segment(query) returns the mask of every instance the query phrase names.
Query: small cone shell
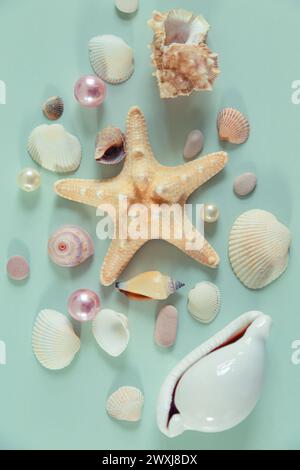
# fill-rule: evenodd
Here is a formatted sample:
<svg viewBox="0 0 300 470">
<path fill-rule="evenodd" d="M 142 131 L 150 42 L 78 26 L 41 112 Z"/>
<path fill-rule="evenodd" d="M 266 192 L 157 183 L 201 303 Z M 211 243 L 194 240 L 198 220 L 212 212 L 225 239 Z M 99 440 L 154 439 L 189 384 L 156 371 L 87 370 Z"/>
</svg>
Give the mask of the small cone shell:
<svg viewBox="0 0 300 470">
<path fill-rule="evenodd" d="M 168 276 L 156 271 L 150 271 L 141 274 L 125 282 L 120 282 L 116 283 L 116 288 L 125 295 L 135 300 L 163 300 L 168 298 L 173 293 L 184 285 L 183 283 L 174 280 Z"/>
</svg>

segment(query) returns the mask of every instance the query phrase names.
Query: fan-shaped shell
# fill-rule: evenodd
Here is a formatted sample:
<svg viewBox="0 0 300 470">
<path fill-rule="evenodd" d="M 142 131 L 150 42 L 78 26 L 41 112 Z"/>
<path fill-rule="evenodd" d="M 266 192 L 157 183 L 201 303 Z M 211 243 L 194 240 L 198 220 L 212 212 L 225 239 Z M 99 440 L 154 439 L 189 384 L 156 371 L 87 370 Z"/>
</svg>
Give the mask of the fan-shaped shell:
<svg viewBox="0 0 300 470">
<path fill-rule="evenodd" d="M 62 369 L 69 365 L 80 348 L 80 340 L 74 332 L 72 325 L 66 316 L 54 310 L 45 309 L 40 312 L 35 322 L 32 337 L 32 344 L 34 353 L 37 359 L 45 368 L 55 370 Z"/>
<path fill-rule="evenodd" d="M 112 35 L 103 35 L 101 36 L 97 36 L 90 40 L 89 45 L 89 53 L 91 65 L 98 76 L 107 82 L 114 84 L 121 83 L 129 79 L 134 70 L 133 50 L 122 38 Z"/>
<path fill-rule="evenodd" d="M 138 388 L 130 386 L 123 386 L 114 392 L 108 399 L 106 405 L 106 409 L 108 414 L 115 419 L 133 422 L 139 421 L 141 418 L 142 409 L 144 401 L 144 398 L 142 393 Z"/>
<path fill-rule="evenodd" d="M 43 107 L 43 112 L 46 118 L 50 120 L 57 120 L 63 115 L 64 109 L 64 104 L 63 99 L 57 96 L 52 97 L 48 98 Z"/>
<path fill-rule="evenodd" d="M 220 310 L 221 304 L 221 297 L 220 292 L 217 286 L 209 282 L 206 281 L 198 283 L 189 293 L 188 298 L 188 307 L 189 311 L 194 318 L 198 321 L 204 323 L 209 323 L 215 319 Z"/>
<path fill-rule="evenodd" d="M 85 230 L 78 226 L 72 225 L 66 225 L 61 227 L 53 233 L 48 242 L 48 254 L 52 261 L 56 264 L 63 267 L 74 267 L 79 265 L 94 254 L 94 244 L 92 239 L 88 233 Z"/>
<path fill-rule="evenodd" d="M 76 170 L 80 165 L 82 154 L 81 144 L 77 138 L 66 131 L 63 126 L 56 124 L 47 125 L 45 124 L 39 126 L 33 130 L 29 138 L 27 148 L 30 155 L 34 161 L 46 169 L 55 172 L 63 173 L 64 172 L 70 172 Z"/>
<path fill-rule="evenodd" d="M 289 249 L 291 242 L 291 234 L 288 228 L 279 222 L 274 215 L 266 211 L 257 209 L 248 211 L 242 214 L 235 222 L 230 233 L 229 244 L 229 257 L 234 272 L 241 282 L 247 287 L 253 289 L 260 289 L 269 284 L 276 279 L 284 272 L 287 267 L 289 256 Z"/>
<path fill-rule="evenodd" d="M 126 348 L 127 348 L 130 336 L 127 316 L 110 309 L 102 309 L 93 321 L 93 334 L 98 344 L 105 352 L 114 357 L 116 357 L 123 353 Z"/>
<path fill-rule="evenodd" d="M 120 129 L 111 126 L 104 129 L 97 134 L 95 156 L 95 160 L 100 163 L 107 164 L 116 164 L 120 162 L 124 159 L 125 155 L 125 138 L 123 134 Z"/>
<path fill-rule="evenodd" d="M 219 112 L 217 124 L 219 136 L 222 141 L 227 141 L 233 144 L 241 144 L 247 141 L 250 131 L 250 126 L 248 121 L 246 117 L 239 111 L 235 109 L 231 108 L 226 108 Z"/>
</svg>

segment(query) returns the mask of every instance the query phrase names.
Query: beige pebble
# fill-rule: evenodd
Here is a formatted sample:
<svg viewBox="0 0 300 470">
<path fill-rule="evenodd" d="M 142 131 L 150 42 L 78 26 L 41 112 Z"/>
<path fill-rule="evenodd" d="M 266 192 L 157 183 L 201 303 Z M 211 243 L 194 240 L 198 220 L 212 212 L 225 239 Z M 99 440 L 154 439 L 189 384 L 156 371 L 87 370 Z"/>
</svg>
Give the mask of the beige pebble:
<svg viewBox="0 0 300 470">
<path fill-rule="evenodd" d="M 169 305 L 165 305 L 160 311 L 157 316 L 155 328 L 155 332 L 154 337 L 156 344 L 163 347 L 171 347 L 174 343 L 176 339 L 177 334 L 178 318 L 178 313 L 176 307 Z"/>
<path fill-rule="evenodd" d="M 251 193 L 255 188 L 257 183 L 257 179 L 255 174 L 250 172 L 242 174 L 235 179 L 233 187 L 235 194 L 240 197 L 244 197 Z"/>
<path fill-rule="evenodd" d="M 188 160 L 192 159 L 195 157 L 202 151 L 204 143 L 204 138 L 202 132 L 199 130 L 193 130 L 188 134 L 185 145 L 183 154 L 185 159 Z"/>
</svg>

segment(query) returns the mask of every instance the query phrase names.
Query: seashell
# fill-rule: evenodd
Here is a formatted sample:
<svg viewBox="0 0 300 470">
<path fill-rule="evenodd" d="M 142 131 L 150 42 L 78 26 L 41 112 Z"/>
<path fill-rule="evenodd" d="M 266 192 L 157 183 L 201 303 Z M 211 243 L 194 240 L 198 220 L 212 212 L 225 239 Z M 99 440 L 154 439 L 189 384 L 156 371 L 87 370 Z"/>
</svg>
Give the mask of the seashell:
<svg viewBox="0 0 300 470">
<path fill-rule="evenodd" d="M 142 393 L 138 388 L 130 386 L 123 386 L 114 392 L 108 399 L 106 405 L 106 409 L 108 414 L 112 417 L 117 420 L 123 421 L 138 422 L 141 418 L 142 410 L 144 401 L 144 397 Z"/>
<path fill-rule="evenodd" d="M 184 148 L 184 150 L 183 154 L 185 159 L 189 160 L 194 158 L 195 157 L 202 151 L 204 143 L 203 133 L 199 130 L 193 130 L 188 134 Z"/>
<path fill-rule="evenodd" d="M 126 316 L 111 309 L 102 309 L 93 321 L 92 327 L 94 336 L 98 344 L 105 352 L 114 357 L 116 357 L 123 353 L 126 348 L 127 348 L 130 336 L 128 325 L 128 320 Z"/>
<path fill-rule="evenodd" d="M 279 222 L 274 215 L 266 211 L 256 209 L 245 212 L 237 218 L 231 230 L 229 241 L 229 256 L 232 268 L 235 274 L 242 283 L 247 287 L 251 289 L 259 289 L 266 286 L 278 278 L 287 268 L 289 256 L 289 249 L 291 242 L 291 234 L 288 228 Z"/>
<path fill-rule="evenodd" d="M 121 83 L 129 79 L 134 70 L 133 50 L 122 38 L 112 35 L 103 35 L 101 36 L 97 36 L 90 40 L 89 45 L 89 56 L 92 67 L 97 75 L 105 81 L 114 84 Z"/>
<path fill-rule="evenodd" d="M 66 316 L 54 310 L 45 309 L 40 312 L 35 322 L 33 330 L 32 339 L 33 350 L 37 359 L 45 368 L 53 370 L 63 369 L 69 365 L 80 348 L 80 340 L 74 332 L 72 325 Z"/>
<path fill-rule="evenodd" d="M 95 156 L 95 160 L 99 163 L 108 164 L 112 165 L 121 162 L 125 157 L 125 137 L 121 130 L 117 128 L 113 127 L 107 127 L 101 131 L 97 134 Z"/>
<path fill-rule="evenodd" d="M 94 244 L 92 238 L 85 230 L 78 226 L 72 225 L 66 225 L 61 227 L 53 233 L 48 242 L 48 254 L 52 261 L 59 266 L 64 267 L 74 267 L 79 265 L 94 254 Z"/>
<path fill-rule="evenodd" d="M 52 97 L 48 98 L 43 107 L 43 112 L 46 118 L 50 120 L 57 120 L 63 115 L 64 109 L 64 104 L 63 99 L 57 96 Z"/>
<path fill-rule="evenodd" d="M 209 323 L 215 319 L 218 314 L 220 310 L 221 304 L 221 297 L 220 292 L 217 286 L 209 282 L 206 281 L 198 283 L 189 293 L 188 298 L 188 309 L 191 314 L 193 318 L 202 323 Z"/>
<path fill-rule="evenodd" d="M 250 126 L 248 121 L 246 117 L 239 111 L 235 109 L 231 108 L 226 108 L 218 113 L 217 125 L 219 136 L 222 141 L 226 141 L 235 144 L 241 144 L 247 141 L 250 131 Z"/>
<path fill-rule="evenodd" d="M 244 197 L 248 195 L 252 192 L 253 192 L 256 187 L 257 183 L 257 179 L 255 174 L 253 173 L 248 172 L 248 173 L 241 174 L 240 176 L 235 179 L 233 187 L 235 194 L 239 197 Z"/>
<path fill-rule="evenodd" d="M 131 14 L 137 11 L 139 4 L 139 0 L 115 0 L 115 5 L 118 10 L 123 13 L 130 14 Z"/>
<path fill-rule="evenodd" d="M 142 273 L 127 281 L 123 282 L 116 282 L 116 288 L 128 297 L 134 300 L 164 300 L 166 299 L 177 290 L 184 286 L 182 282 L 174 280 L 167 275 L 165 275 L 157 271 L 151 271 Z"/>
<path fill-rule="evenodd" d="M 227 430 L 239 424 L 251 413 L 259 399 L 262 389 L 265 365 L 265 340 L 267 339 L 272 321 L 270 317 L 260 312 L 251 311 L 240 316 L 221 331 L 187 355 L 171 372 L 166 379 L 161 389 L 157 407 L 157 422 L 162 433 L 169 437 L 175 437 L 187 430 L 206 432 L 219 432 Z"/>
<path fill-rule="evenodd" d="M 178 311 L 174 306 L 170 305 L 165 305 L 159 312 L 156 320 L 155 331 L 154 335 L 155 341 L 158 346 L 167 347 L 171 347 L 175 342 L 177 334 L 178 318 Z"/>
<path fill-rule="evenodd" d="M 56 124 L 47 125 L 43 124 L 34 129 L 29 138 L 27 148 L 30 155 L 34 161 L 46 169 L 52 171 L 61 173 L 75 171 L 79 166 L 81 161 L 82 153 L 81 144 L 77 138 L 66 131 L 62 125 Z"/>
</svg>

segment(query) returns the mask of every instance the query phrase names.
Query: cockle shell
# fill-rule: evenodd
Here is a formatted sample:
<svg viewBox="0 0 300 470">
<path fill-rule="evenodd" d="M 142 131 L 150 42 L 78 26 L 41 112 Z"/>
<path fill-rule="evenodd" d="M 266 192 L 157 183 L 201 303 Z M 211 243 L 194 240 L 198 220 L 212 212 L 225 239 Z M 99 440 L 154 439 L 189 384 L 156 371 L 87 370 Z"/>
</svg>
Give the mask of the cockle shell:
<svg viewBox="0 0 300 470">
<path fill-rule="evenodd" d="M 93 321 L 92 327 L 94 336 L 98 344 L 105 352 L 114 357 L 118 356 L 124 352 L 128 345 L 130 334 L 128 324 L 128 318 L 122 314 L 110 309 L 102 309 Z"/>
<path fill-rule="evenodd" d="M 34 353 L 37 359 L 45 368 L 55 370 L 62 369 L 69 365 L 80 348 L 80 340 L 74 332 L 72 325 L 66 316 L 54 310 L 45 309 L 40 312 L 35 322 L 32 337 L 32 344 Z"/>
<path fill-rule="evenodd" d="M 120 129 L 111 126 L 104 129 L 97 134 L 96 142 L 95 159 L 99 163 L 112 165 L 121 162 L 125 157 L 125 138 L 123 134 Z"/>
<path fill-rule="evenodd" d="M 43 124 L 33 130 L 29 138 L 27 148 L 30 155 L 34 161 L 46 169 L 55 172 L 63 173 L 64 172 L 70 172 L 76 170 L 80 165 L 82 154 L 81 144 L 77 138 L 66 131 L 62 125 L 56 124 L 47 125 Z"/>
<path fill-rule="evenodd" d="M 85 230 L 78 226 L 72 225 L 66 225 L 61 227 L 53 233 L 48 242 L 48 254 L 52 261 L 56 264 L 63 267 L 74 267 L 79 265 L 94 254 L 94 244 L 92 239 L 88 233 Z"/>
<path fill-rule="evenodd" d="M 206 281 L 198 283 L 189 293 L 188 298 L 188 309 L 191 314 L 193 318 L 202 323 L 209 323 L 215 319 L 218 314 L 220 310 L 221 304 L 221 297 L 220 292 L 217 286 L 209 282 Z"/>
<path fill-rule="evenodd" d="M 144 272 L 129 280 L 124 282 L 116 282 L 116 288 L 128 297 L 134 300 L 164 300 L 166 299 L 177 290 L 184 286 L 182 282 L 174 280 L 167 275 L 165 275 L 157 271 L 151 271 L 147 272 Z"/>
<path fill-rule="evenodd" d="M 123 386 L 114 392 L 108 399 L 106 405 L 106 409 L 108 414 L 115 419 L 123 421 L 138 422 L 141 418 L 142 410 L 144 401 L 144 397 L 142 393 L 138 388 L 130 386 Z"/>
<path fill-rule="evenodd" d="M 231 108 L 226 108 L 218 113 L 217 125 L 219 136 L 222 141 L 227 141 L 233 144 L 240 144 L 244 143 L 248 139 L 250 131 L 250 126 L 248 121 L 246 117 L 239 111 L 235 109 Z"/>
<path fill-rule="evenodd" d="M 123 13 L 130 14 L 134 13 L 138 8 L 139 4 L 139 0 L 115 0 L 115 4 L 117 9 L 121 12 Z"/>
<path fill-rule="evenodd" d="M 263 210 L 254 209 L 243 213 L 235 222 L 230 233 L 229 244 L 229 257 L 234 272 L 240 281 L 247 287 L 251 289 L 259 289 L 265 287 L 280 276 L 287 268 L 289 256 L 289 249 L 291 242 L 291 234 L 288 228 L 279 222 L 273 214 Z"/>
<path fill-rule="evenodd" d="M 175 437 L 187 430 L 191 430 L 203 432 L 222 432 L 237 425 L 247 418 L 254 408 L 260 396 L 263 383 L 265 364 L 265 341 L 269 334 L 271 323 L 271 318 L 261 312 L 251 311 L 239 317 L 218 333 L 186 356 L 171 372 L 166 379 L 160 391 L 157 408 L 157 422 L 162 433 L 169 437 Z"/>
<path fill-rule="evenodd" d="M 171 347 L 175 343 L 177 334 L 178 318 L 178 311 L 174 306 L 170 305 L 165 305 L 159 312 L 157 316 L 155 327 L 155 331 L 154 335 L 155 341 L 158 346 L 167 347 Z"/>
<path fill-rule="evenodd" d="M 133 50 L 122 38 L 112 35 L 103 35 L 92 38 L 89 43 L 89 55 L 91 64 L 96 74 L 105 81 L 114 84 L 122 83 L 130 78 L 134 70 Z"/>
<path fill-rule="evenodd" d="M 64 109 L 64 104 L 63 99 L 57 96 L 52 97 L 48 98 L 43 107 L 43 112 L 46 118 L 50 120 L 57 120 L 63 115 Z"/>
</svg>

